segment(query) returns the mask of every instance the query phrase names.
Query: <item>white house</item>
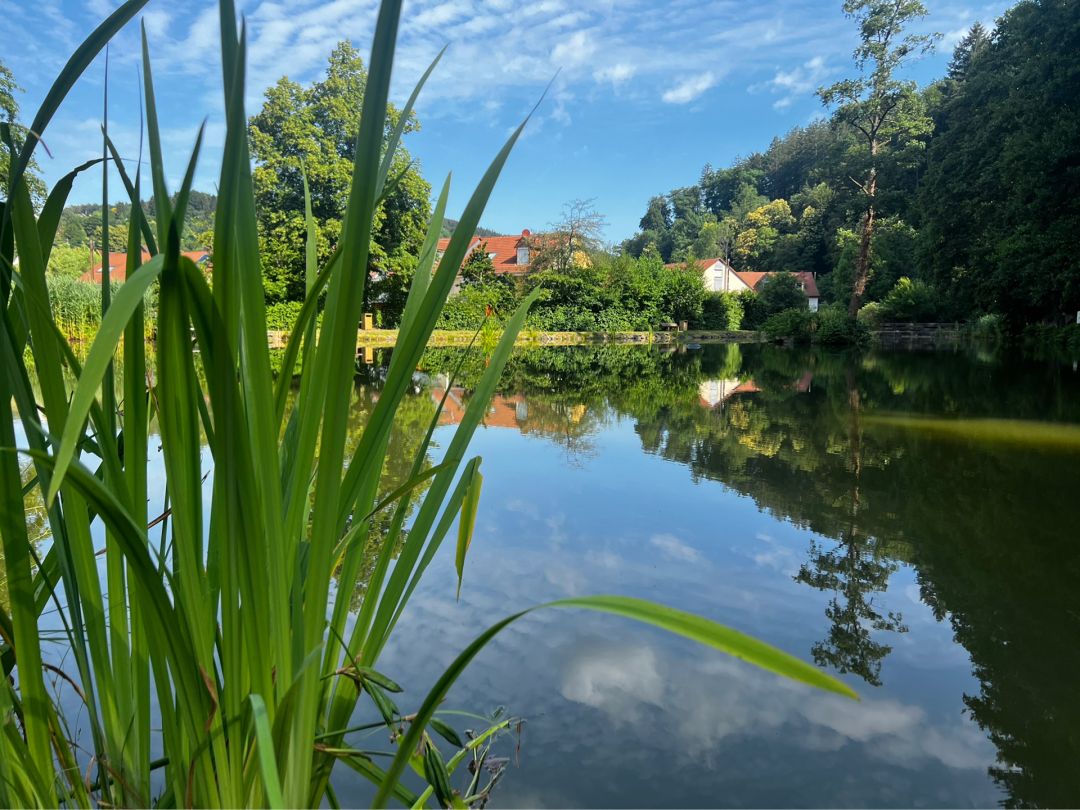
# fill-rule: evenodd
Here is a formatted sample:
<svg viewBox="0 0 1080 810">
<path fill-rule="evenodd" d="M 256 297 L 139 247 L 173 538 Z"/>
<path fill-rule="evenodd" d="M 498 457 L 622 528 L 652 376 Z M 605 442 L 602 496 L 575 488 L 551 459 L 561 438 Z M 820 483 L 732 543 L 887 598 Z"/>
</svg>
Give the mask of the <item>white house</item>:
<svg viewBox="0 0 1080 810">
<path fill-rule="evenodd" d="M 739 292 L 751 290 L 759 292 L 768 278 L 777 273 L 737 271 L 724 258 L 710 258 L 696 261 L 702 273 L 706 289 L 713 292 Z M 794 275 L 798 278 L 807 297 L 809 310 L 817 311 L 820 298 L 814 274 L 809 272 L 795 272 Z M 666 267 L 673 268 L 682 267 L 682 264 L 670 264 Z"/>
</svg>

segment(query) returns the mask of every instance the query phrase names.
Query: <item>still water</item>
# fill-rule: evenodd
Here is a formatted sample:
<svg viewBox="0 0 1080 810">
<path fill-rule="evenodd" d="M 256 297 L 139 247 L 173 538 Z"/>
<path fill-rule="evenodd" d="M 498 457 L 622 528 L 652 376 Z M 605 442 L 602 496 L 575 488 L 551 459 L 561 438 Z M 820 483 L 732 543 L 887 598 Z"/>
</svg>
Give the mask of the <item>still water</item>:
<svg viewBox="0 0 1080 810">
<path fill-rule="evenodd" d="M 1071 365 L 946 353 L 811 354 L 763 347 L 718 346 L 678 352 L 636 347 L 520 350 L 471 448 L 482 457 L 486 483 L 460 601 L 455 601 L 452 548 L 438 558 L 380 665 L 414 692 L 425 690 L 456 652 L 500 616 L 538 602 L 569 595 L 618 593 L 653 599 L 730 624 L 840 674 L 862 697 L 857 703 L 792 684 L 706 649 L 612 617 L 556 612 L 538 615 L 505 631 L 471 666 L 446 706 L 480 712 L 501 706 L 526 719 L 520 751 L 493 796 L 499 806 L 1074 806 L 1080 802 L 1080 695 L 1075 687 L 1080 653 L 1080 375 Z M 455 353 L 431 351 L 422 369 L 412 407 L 427 411 L 441 397 Z M 446 445 L 482 362 L 479 358 L 450 392 L 437 440 Z M 360 391 L 378 395 L 378 367 L 368 367 Z"/>
<path fill-rule="evenodd" d="M 483 457 L 484 487 L 460 600 L 456 600 L 452 542 L 445 544 L 407 610 L 378 668 L 405 686 L 402 708 L 416 704 L 456 653 L 497 619 L 530 605 L 565 596 L 612 592 L 652 599 L 729 624 L 837 673 L 862 696 L 858 703 L 777 678 L 713 651 L 613 617 L 561 611 L 537 614 L 505 630 L 469 667 L 444 707 L 487 714 L 499 707 L 526 720 L 520 738 L 506 737 L 497 753 L 512 759 L 492 798 L 495 806 L 1075 806 L 1080 804 L 1080 595 L 1080 373 L 1070 364 L 958 353 L 821 354 L 757 346 L 708 346 L 694 352 L 631 346 L 518 350 L 470 450 Z M 456 383 L 448 383 L 460 350 L 429 350 L 399 421 L 388 473 L 401 476 L 448 384 L 450 388 L 430 461 L 437 464 L 484 365 L 482 353 L 467 358 Z M 379 394 L 382 355 L 357 368 L 356 434 Z M 363 804 L 372 794 L 341 768 L 334 779 L 343 804 Z M 350 741 L 364 748 L 389 748 L 384 733 Z"/>
</svg>

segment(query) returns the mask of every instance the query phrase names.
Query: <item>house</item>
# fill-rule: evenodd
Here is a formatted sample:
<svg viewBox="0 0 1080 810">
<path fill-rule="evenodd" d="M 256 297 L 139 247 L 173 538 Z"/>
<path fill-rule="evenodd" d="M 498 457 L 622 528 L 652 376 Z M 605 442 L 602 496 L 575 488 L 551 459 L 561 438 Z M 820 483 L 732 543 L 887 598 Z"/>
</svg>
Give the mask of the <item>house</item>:
<svg viewBox="0 0 1080 810">
<path fill-rule="evenodd" d="M 713 292 L 739 292 L 751 290 L 758 292 L 769 277 L 777 273 L 761 272 L 737 271 L 723 258 L 697 260 L 705 282 L 706 289 Z M 799 280 L 808 300 L 808 306 L 811 311 L 818 311 L 820 296 L 814 274 L 809 272 L 795 272 L 794 274 Z M 678 263 L 665 265 L 669 268 L 676 268 L 684 266 Z"/>
<path fill-rule="evenodd" d="M 532 235 L 528 229 L 524 229 L 519 236 L 474 236 L 470 242 L 465 254 L 465 261 L 479 245 L 486 245 L 487 254 L 492 261 L 496 275 L 507 275 L 522 276 L 530 271 Z M 449 246 L 450 237 L 438 240 L 436 255 L 436 261 L 440 260 Z"/>
<path fill-rule="evenodd" d="M 109 252 L 109 271 L 110 281 L 124 281 L 126 277 L 127 261 L 128 257 L 126 253 Z M 188 258 L 204 270 L 209 266 L 210 254 L 207 250 L 183 252 L 181 255 Z M 81 275 L 79 280 L 85 282 L 102 283 L 103 262 L 98 262 L 89 270 Z M 152 257 L 148 251 L 142 250 L 141 263 L 145 264 Z"/>
<path fill-rule="evenodd" d="M 706 380 L 699 385 L 699 404 L 706 409 L 713 409 L 721 407 L 732 397 L 737 395 L 758 393 L 762 391 L 754 379 L 745 380 L 733 379 L 718 379 Z M 807 371 L 801 377 L 789 386 L 791 390 L 801 393 L 807 393 L 811 391 L 814 373 Z"/>
</svg>

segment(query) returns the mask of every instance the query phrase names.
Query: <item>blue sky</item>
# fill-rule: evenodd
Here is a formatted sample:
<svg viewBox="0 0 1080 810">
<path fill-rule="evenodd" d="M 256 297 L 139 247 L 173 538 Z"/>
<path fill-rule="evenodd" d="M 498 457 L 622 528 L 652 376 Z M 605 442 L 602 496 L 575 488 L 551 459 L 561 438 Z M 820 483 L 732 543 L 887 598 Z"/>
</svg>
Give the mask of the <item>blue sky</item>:
<svg viewBox="0 0 1080 810">
<path fill-rule="evenodd" d="M 726 166 L 736 157 L 766 147 L 772 137 L 823 114 L 813 90 L 850 73 L 856 26 L 842 15 L 840 0 L 795 0 L 752 3 L 736 0 L 405 0 L 393 96 L 402 102 L 433 56 L 447 42 L 451 47 L 417 107 L 423 128 L 406 143 L 435 187 L 451 171 L 455 172 L 449 215 L 456 216 L 493 155 L 557 73 L 554 85 L 515 151 L 483 218 L 484 225 L 509 233 L 542 229 L 558 218 L 564 201 L 590 197 L 608 220 L 607 238 L 615 242 L 633 233 L 650 195 L 695 182 L 703 165 Z M 207 118 L 207 141 L 195 187 L 213 192 L 223 135 L 216 3 L 211 0 L 149 1 L 144 16 L 155 52 L 154 71 L 172 188 L 177 184 L 200 122 Z M 256 111 L 264 89 L 283 74 L 306 83 L 319 75 L 335 42 L 348 37 L 367 54 L 378 0 L 237 0 L 250 25 L 248 112 Z M 118 2 L 111 0 L 0 0 L 6 46 L 4 58 L 26 92 L 19 99 L 27 121 L 73 48 Z M 103 63 L 99 58 L 76 87 L 45 134 L 53 157 L 39 156 L 47 182 L 53 182 L 78 163 L 99 154 Z M 138 135 L 136 73 L 140 57 L 136 26 L 132 25 L 113 44 L 110 66 L 110 128 L 123 154 L 136 155 Z M 923 83 L 941 75 L 952 47 L 975 19 L 991 24 L 1009 3 L 978 0 L 926 0 L 930 13 L 919 29 L 944 34 L 937 53 L 912 66 L 910 76 Z M 100 180 L 86 178 L 72 192 L 75 201 L 100 200 Z"/>
</svg>

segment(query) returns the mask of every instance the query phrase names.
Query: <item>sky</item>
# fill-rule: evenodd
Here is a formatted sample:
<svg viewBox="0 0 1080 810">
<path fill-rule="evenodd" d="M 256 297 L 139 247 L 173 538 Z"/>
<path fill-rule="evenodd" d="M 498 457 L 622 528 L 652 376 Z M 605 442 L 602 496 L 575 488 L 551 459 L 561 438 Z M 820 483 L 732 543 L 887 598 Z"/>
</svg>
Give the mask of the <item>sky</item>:
<svg viewBox="0 0 1080 810">
<path fill-rule="evenodd" d="M 815 88 L 851 75 L 858 29 L 835 0 L 405 0 L 391 98 L 401 105 L 442 45 L 450 46 L 416 106 L 422 128 L 405 142 L 435 189 L 453 171 L 448 217 L 456 217 L 497 150 L 550 86 L 505 169 L 481 223 L 504 233 L 541 230 L 558 220 L 565 202 L 588 198 L 607 219 L 606 238 L 614 243 L 633 234 L 651 196 L 696 182 L 705 163 L 724 168 L 739 156 L 766 148 L 773 137 L 824 115 Z M 224 136 L 217 10 L 214 0 L 149 1 L 142 15 L 153 50 L 153 68 L 170 189 L 176 189 L 202 120 L 207 128 L 195 188 L 214 192 Z M 349 38 L 367 57 L 378 0 L 236 0 L 249 25 L 248 115 L 258 110 L 265 89 L 283 75 L 305 83 L 318 79 L 336 42 Z M 6 44 L 3 58 L 24 90 L 18 97 L 26 124 L 71 52 L 120 0 L 0 0 L 0 23 Z M 99 57 L 72 91 L 44 135 L 51 154 L 37 155 L 49 185 L 81 162 L 100 155 L 104 59 Z M 141 59 L 137 24 L 128 25 L 110 49 L 109 129 L 123 156 L 138 155 L 138 70 Z M 953 47 L 975 20 L 991 25 L 1010 3 L 993 0 L 925 0 L 930 13 L 912 31 L 941 33 L 939 48 L 907 69 L 920 85 L 941 76 Z M 100 201 L 100 176 L 81 178 L 72 193 L 72 202 Z"/>
</svg>

